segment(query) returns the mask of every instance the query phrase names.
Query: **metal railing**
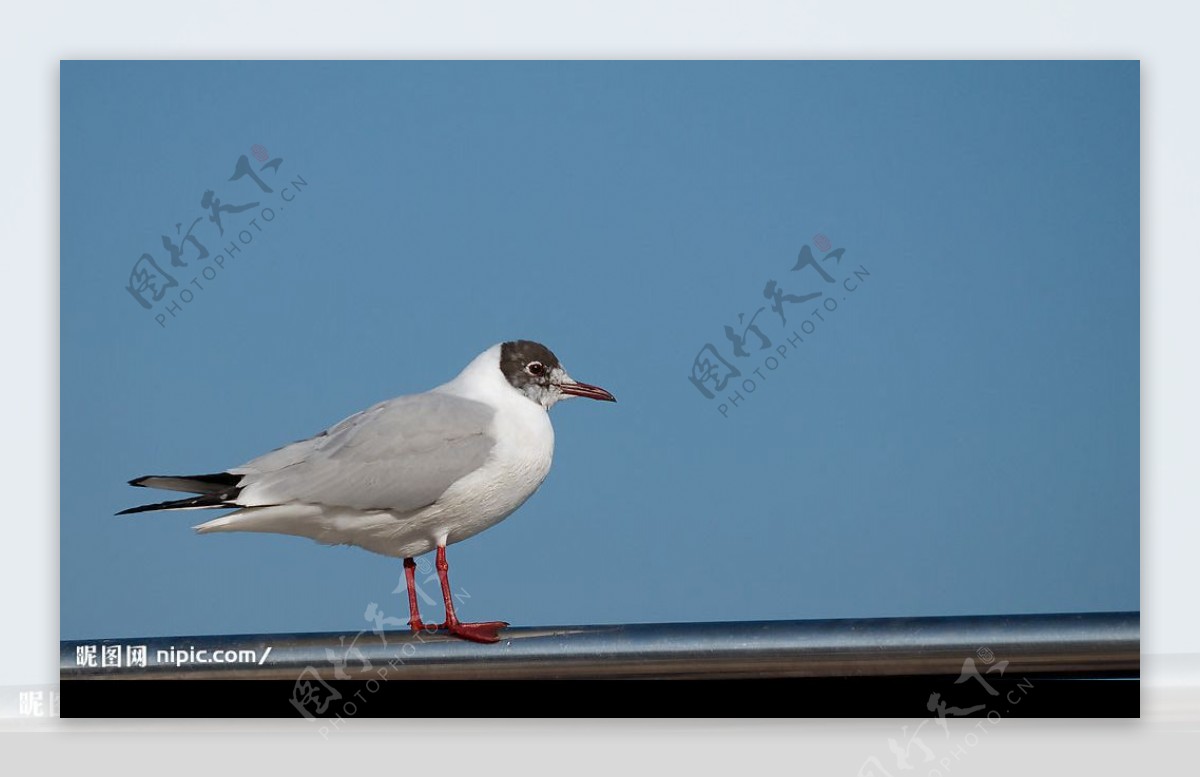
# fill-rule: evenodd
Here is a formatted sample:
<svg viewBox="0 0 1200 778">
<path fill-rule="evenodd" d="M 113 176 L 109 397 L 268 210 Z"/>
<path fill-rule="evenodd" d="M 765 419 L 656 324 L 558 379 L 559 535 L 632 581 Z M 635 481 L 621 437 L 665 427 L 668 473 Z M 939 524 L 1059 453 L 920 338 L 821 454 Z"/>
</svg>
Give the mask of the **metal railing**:
<svg viewBox="0 0 1200 778">
<path fill-rule="evenodd" d="M 504 629 L 499 643 L 483 645 L 448 637 L 444 633 L 396 631 L 62 641 L 60 659 L 61 679 L 130 678 L 155 679 L 297 679 L 307 668 L 336 679 L 366 678 L 386 665 L 393 678 L 431 679 L 724 678 L 937 675 L 959 674 L 965 658 L 986 652 L 1008 662 L 1010 672 L 1113 673 L 1136 676 L 1139 668 L 1139 613 L 1074 614 L 578 626 Z"/>
</svg>

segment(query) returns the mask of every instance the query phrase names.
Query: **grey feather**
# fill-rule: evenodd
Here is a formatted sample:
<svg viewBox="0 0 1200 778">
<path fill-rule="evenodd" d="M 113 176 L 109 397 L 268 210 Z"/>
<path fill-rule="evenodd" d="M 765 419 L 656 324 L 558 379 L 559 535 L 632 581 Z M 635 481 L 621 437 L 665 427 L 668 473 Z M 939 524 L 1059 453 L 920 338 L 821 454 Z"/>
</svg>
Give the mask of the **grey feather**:
<svg viewBox="0 0 1200 778">
<path fill-rule="evenodd" d="M 490 434 L 493 412 L 487 405 L 450 394 L 431 392 L 388 400 L 352 416 L 316 436 L 270 452 L 229 472 L 245 475 L 237 504 L 249 506 L 301 503 L 406 513 L 434 503 L 454 482 L 483 466 L 496 442 Z"/>
</svg>

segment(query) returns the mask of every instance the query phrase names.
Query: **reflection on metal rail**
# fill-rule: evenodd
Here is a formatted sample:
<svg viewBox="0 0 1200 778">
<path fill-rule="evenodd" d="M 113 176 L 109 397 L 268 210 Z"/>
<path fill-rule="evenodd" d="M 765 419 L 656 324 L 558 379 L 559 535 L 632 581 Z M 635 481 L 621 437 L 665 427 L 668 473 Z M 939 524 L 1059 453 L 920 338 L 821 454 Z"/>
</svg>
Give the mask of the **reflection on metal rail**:
<svg viewBox="0 0 1200 778">
<path fill-rule="evenodd" d="M 121 678 L 254 679 L 297 679 L 308 667 L 329 678 L 368 678 L 387 665 L 390 679 L 707 678 L 958 675 L 968 657 L 1009 661 L 1009 672 L 1112 673 L 1136 678 L 1139 667 L 1139 613 L 1106 613 L 748 622 L 611 625 L 504 629 L 499 643 L 488 645 L 470 643 L 433 632 L 413 633 L 399 631 L 88 640 L 61 643 L 61 679 Z"/>
</svg>

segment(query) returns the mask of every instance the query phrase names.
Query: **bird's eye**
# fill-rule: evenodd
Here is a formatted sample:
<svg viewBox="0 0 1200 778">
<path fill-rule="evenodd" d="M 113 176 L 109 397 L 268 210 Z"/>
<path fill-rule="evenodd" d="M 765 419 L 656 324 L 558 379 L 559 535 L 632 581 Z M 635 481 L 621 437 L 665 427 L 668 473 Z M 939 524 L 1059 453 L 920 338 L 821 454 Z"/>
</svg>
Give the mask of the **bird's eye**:
<svg viewBox="0 0 1200 778">
<path fill-rule="evenodd" d="M 531 375 L 538 376 L 542 375 L 544 373 L 545 369 L 544 365 L 539 362 L 535 361 L 528 364 L 526 369 Z"/>
</svg>

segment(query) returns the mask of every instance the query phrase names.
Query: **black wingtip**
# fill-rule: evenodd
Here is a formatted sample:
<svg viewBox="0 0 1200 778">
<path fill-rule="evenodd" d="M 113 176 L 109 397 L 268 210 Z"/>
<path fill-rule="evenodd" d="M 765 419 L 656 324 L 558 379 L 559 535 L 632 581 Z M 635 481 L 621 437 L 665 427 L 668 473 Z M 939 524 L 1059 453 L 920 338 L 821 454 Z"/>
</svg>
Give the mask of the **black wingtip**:
<svg viewBox="0 0 1200 778">
<path fill-rule="evenodd" d="M 184 505 L 184 503 L 191 503 L 191 500 L 182 500 L 178 501 L 163 502 L 132 507 L 118 512 L 113 515 L 118 516 L 160 510 L 182 507 L 192 507 L 189 505 Z"/>
<path fill-rule="evenodd" d="M 120 511 L 114 514 L 116 516 L 138 513 L 157 509 L 159 504 L 153 505 L 146 505 L 134 507 Z"/>
<path fill-rule="evenodd" d="M 135 478 L 127 482 L 130 486 L 161 489 L 206 494 L 216 493 L 238 485 L 244 476 L 226 472 L 190 475 L 146 475 Z"/>
<path fill-rule="evenodd" d="M 123 515 L 151 511 L 184 509 L 191 508 L 214 508 L 239 507 L 230 502 L 236 495 L 232 493 L 222 493 L 220 494 L 207 494 L 176 500 L 137 506 L 119 512 L 114 515 Z"/>
</svg>

